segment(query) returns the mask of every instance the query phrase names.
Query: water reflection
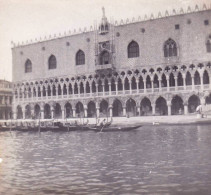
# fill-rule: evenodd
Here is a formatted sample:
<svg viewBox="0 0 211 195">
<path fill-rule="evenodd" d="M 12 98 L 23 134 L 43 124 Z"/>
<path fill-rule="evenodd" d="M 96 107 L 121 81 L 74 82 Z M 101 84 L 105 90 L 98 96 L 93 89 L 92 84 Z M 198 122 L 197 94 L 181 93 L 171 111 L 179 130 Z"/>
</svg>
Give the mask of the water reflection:
<svg viewBox="0 0 211 195">
<path fill-rule="evenodd" d="M 143 127 L 136 131 L 130 132 L 112 132 L 108 133 L 78 132 L 59 133 L 47 132 L 38 133 L 0 132 L 0 158 L 4 159 L 0 166 L 0 194 L 7 194 L 11 195 L 16 194 L 140 194 L 144 193 L 169 194 L 177 194 L 181 192 L 191 193 L 210 194 L 211 190 L 211 137 L 210 126 L 155 126 L 151 127 Z"/>
</svg>

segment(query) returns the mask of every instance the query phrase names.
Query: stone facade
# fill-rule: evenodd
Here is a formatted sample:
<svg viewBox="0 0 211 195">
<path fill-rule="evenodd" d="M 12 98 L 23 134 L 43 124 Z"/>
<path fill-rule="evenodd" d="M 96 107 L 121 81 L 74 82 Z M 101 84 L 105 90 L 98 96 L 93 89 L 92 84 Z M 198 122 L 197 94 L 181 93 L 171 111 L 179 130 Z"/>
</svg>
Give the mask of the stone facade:
<svg viewBox="0 0 211 195">
<path fill-rule="evenodd" d="M 101 23 L 91 31 L 78 34 L 16 47 L 12 48 L 13 60 L 13 66 L 14 98 L 13 109 L 16 118 L 29 118 L 33 117 L 50 118 L 65 118 L 81 116 L 85 117 L 106 116 L 168 115 L 175 114 L 186 114 L 194 112 L 199 104 L 210 104 L 211 78 L 211 26 L 211 9 L 200 11 L 170 16 L 144 21 L 118 25 L 109 23 L 104 13 Z"/>
<path fill-rule="evenodd" d="M 12 105 L 12 83 L 8 81 L 2 80 L 0 80 L 0 119 L 9 119 L 11 117 Z"/>
</svg>

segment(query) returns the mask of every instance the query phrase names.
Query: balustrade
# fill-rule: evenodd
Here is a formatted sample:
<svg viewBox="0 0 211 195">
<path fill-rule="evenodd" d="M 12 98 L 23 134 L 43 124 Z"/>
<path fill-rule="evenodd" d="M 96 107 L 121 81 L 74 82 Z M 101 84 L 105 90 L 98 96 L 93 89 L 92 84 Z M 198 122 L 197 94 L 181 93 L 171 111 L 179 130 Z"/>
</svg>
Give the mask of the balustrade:
<svg viewBox="0 0 211 195">
<path fill-rule="evenodd" d="M 59 100 L 60 99 L 73 99 L 82 98 L 106 96 L 126 95 L 132 94 L 136 94 L 151 93 L 149 94 L 156 93 L 164 93 L 168 91 L 174 92 L 181 91 L 187 92 L 190 91 L 201 91 L 204 89 L 209 89 L 210 85 L 211 84 L 203 84 L 203 88 L 201 87 L 201 83 L 200 85 L 194 85 L 194 88 L 192 85 L 184 86 L 186 85 L 181 86 L 165 87 L 155 88 L 151 88 L 139 89 L 137 92 L 137 89 L 129 90 L 112 91 L 96 92 L 88 93 L 70 94 L 60 95 L 54 96 L 56 95 L 51 94 L 51 96 L 44 96 L 38 97 L 37 95 L 35 96 L 28 96 L 24 97 L 21 93 L 20 95 L 15 97 L 15 101 L 20 102 L 28 102 L 39 101 L 55 99 Z"/>
</svg>

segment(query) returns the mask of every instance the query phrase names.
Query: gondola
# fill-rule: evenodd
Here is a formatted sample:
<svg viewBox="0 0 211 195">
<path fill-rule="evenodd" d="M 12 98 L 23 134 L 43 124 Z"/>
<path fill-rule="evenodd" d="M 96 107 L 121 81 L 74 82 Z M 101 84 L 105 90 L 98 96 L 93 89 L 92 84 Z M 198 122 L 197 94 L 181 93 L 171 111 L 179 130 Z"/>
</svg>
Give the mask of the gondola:
<svg viewBox="0 0 211 195">
<path fill-rule="evenodd" d="M 96 132 L 108 132 L 123 131 L 129 131 L 137 129 L 143 125 L 138 125 L 136 126 L 129 126 L 125 127 L 115 126 L 110 126 L 106 127 L 100 126 L 90 128 L 90 130 L 92 130 Z"/>
</svg>

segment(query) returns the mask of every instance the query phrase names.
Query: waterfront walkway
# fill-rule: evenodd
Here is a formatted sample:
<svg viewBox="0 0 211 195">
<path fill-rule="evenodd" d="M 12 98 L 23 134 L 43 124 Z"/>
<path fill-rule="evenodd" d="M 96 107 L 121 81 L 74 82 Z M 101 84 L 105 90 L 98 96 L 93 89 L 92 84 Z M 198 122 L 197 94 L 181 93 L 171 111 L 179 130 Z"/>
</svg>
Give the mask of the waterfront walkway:
<svg viewBox="0 0 211 195">
<path fill-rule="evenodd" d="M 165 124 L 176 125 L 180 125 L 184 124 L 185 125 L 191 124 L 206 123 L 210 123 L 211 125 L 211 115 L 207 115 L 202 118 L 198 118 L 196 114 L 192 114 L 190 115 L 182 115 L 162 116 L 147 116 L 127 117 L 113 117 L 113 121 L 112 124 L 115 125 L 123 126 L 132 125 L 141 125 L 139 124 L 146 125 L 158 125 Z M 70 119 L 65 119 L 65 121 L 61 119 L 54 119 L 54 121 L 66 122 L 68 122 L 72 123 L 77 120 L 80 123 L 86 123 L 88 119 L 90 125 L 91 124 L 95 124 L 96 122 L 96 118 L 83 118 L 85 119 L 79 118 L 72 118 Z M 25 120 L 20 120 L 12 120 L 12 123 L 13 122 L 17 122 L 19 123 L 25 121 L 31 122 L 33 121 L 29 119 Z M 0 120 L 0 123 L 5 122 L 10 122 L 11 120 Z M 46 119 L 44 120 L 40 120 L 43 121 L 53 121 L 52 119 Z M 101 121 L 105 118 L 101 118 L 99 120 Z M 40 121 L 35 119 L 36 123 Z M 107 120 L 110 121 L 110 118 Z"/>
</svg>

